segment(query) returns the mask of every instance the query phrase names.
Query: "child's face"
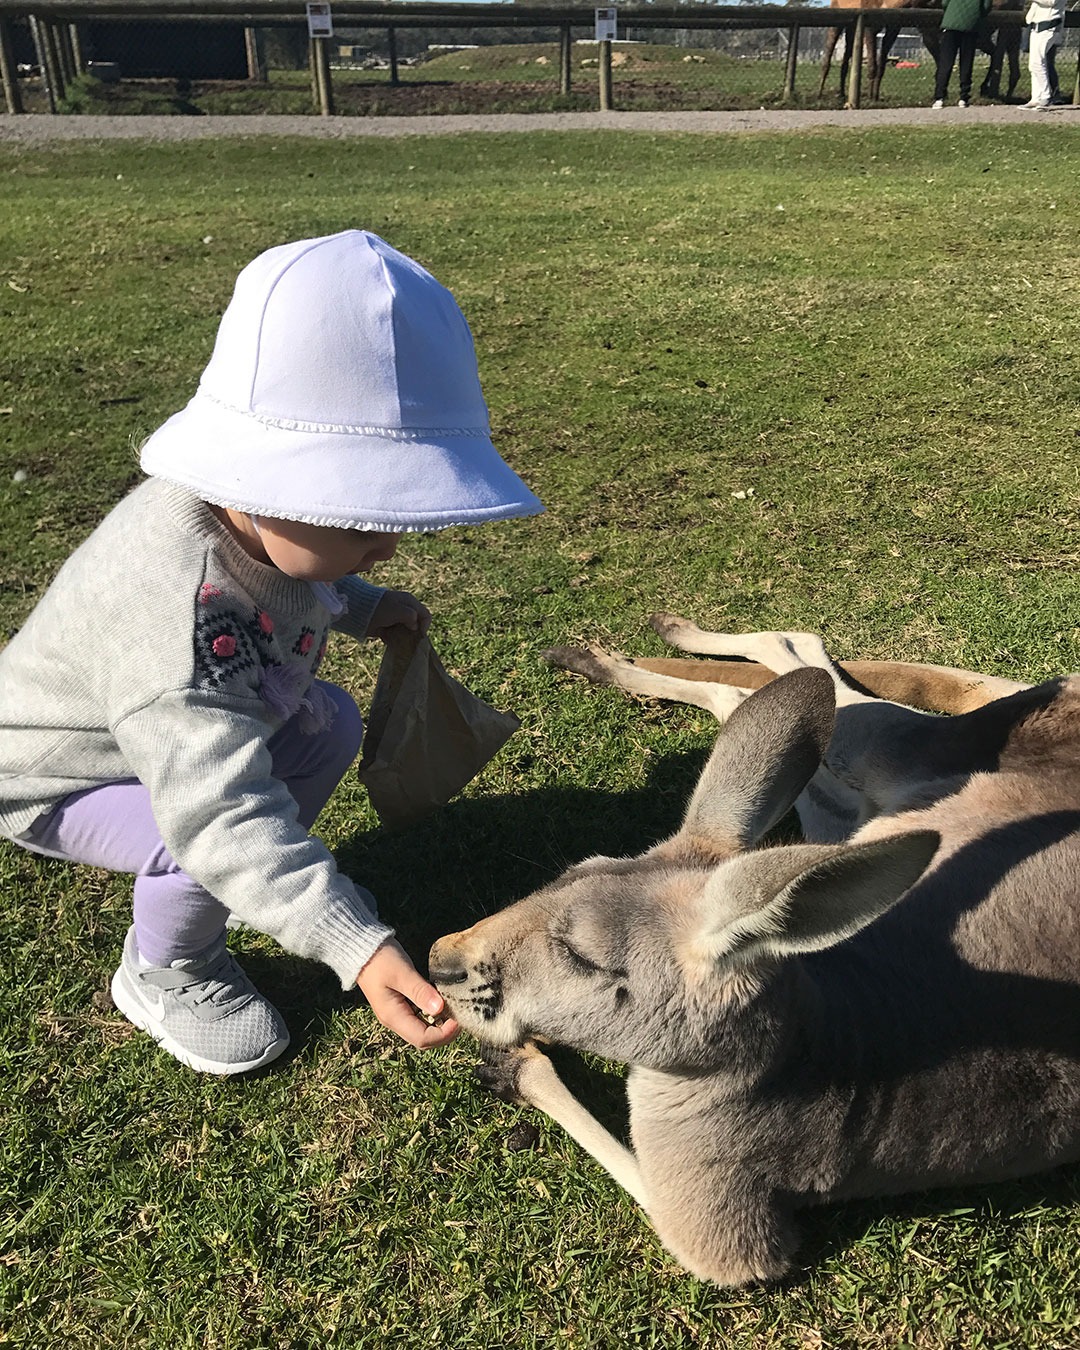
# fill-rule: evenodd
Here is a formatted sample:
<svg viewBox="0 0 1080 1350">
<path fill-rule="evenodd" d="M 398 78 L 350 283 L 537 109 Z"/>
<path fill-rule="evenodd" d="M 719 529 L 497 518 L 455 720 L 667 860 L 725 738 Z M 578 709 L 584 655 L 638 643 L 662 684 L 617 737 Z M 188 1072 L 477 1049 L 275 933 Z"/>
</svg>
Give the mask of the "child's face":
<svg viewBox="0 0 1080 1350">
<path fill-rule="evenodd" d="M 346 575 L 367 571 L 377 562 L 389 560 L 395 553 L 401 535 L 393 533 L 365 532 L 353 529 L 316 526 L 307 523 L 259 517 L 259 539 L 270 562 L 289 576 L 302 580 L 330 582 Z"/>
</svg>

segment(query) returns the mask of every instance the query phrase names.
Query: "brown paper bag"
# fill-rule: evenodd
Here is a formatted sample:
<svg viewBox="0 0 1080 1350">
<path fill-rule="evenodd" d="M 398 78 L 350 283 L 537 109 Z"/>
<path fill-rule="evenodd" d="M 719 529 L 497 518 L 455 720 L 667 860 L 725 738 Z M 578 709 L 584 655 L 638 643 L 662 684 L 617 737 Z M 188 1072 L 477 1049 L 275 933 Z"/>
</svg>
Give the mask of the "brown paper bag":
<svg viewBox="0 0 1080 1350">
<path fill-rule="evenodd" d="M 472 779 L 521 725 L 515 716 L 495 710 L 466 689 L 446 672 L 429 641 L 403 628 L 391 628 L 372 700 L 358 773 L 384 826 L 393 827 L 415 822 L 449 800 Z"/>
</svg>

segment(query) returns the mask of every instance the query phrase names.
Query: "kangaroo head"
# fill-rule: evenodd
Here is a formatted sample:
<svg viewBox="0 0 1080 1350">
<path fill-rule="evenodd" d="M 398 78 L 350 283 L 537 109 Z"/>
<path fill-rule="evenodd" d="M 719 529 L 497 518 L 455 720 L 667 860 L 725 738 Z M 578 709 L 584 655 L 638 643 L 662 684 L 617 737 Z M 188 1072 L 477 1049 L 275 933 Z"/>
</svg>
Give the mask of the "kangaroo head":
<svg viewBox="0 0 1080 1350">
<path fill-rule="evenodd" d="M 906 836 L 858 848 L 799 846 L 744 852 L 788 810 L 817 767 L 831 734 L 834 711 L 833 681 L 824 671 L 807 668 L 775 680 L 738 706 L 719 737 L 677 834 L 637 858 L 593 858 L 572 867 L 552 884 L 466 930 L 437 941 L 430 954 L 430 976 L 463 1026 L 483 1041 L 507 1047 L 538 1037 L 621 1061 L 657 1068 L 706 1068 L 724 1056 L 725 1017 L 752 1002 L 781 956 L 837 943 L 889 907 L 920 874 L 936 847 L 937 836 Z"/>
</svg>

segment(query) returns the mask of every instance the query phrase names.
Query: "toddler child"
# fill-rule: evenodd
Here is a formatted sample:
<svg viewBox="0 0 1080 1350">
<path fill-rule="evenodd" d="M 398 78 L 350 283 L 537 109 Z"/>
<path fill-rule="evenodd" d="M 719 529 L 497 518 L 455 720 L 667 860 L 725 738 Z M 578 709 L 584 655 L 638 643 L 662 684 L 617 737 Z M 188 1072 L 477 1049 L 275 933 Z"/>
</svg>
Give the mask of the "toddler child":
<svg viewBox="0 0 1080 1350">
<path fill-rule="evenodd" d="M 362 719 L 349 694 L 315 677 L 331 628 L 357 638 L 382 635 L 396 623 L 424 633 L 431 615 L 412 594 L 375 587 L 355 575 L 394 555 L 400 534 L 528 515 L 544 509 L 492 447 L 470 331 L 452 296 L 424 269 L 369 232 L 351 230 L 268 249 L 241 272 L 195 396 L 144 443 L 141 462 L 148 476 L 68 559 L 26 623 L 0 654 L 0 832 L 33 852 L 135 874 L 133 920 L 111 988 L 118 1009 L 178 1059 L 197 1070 L 232 1075 L 280 1056 L 290 1038 L 278 1011 L 256 991 L 224 946 L 229 915 L 275 938 L 289 951 L 329 964 L 347 989 L 358 983 L 379 1020 L 418 1048 L 441 1044 L 457 1033 L 456 1023 L 430 1028 L 415 1012 L 440 1013 L 444 1004 L 377 917 L 371 896 L 339 872 L 327 848 L 308 831 L 361 745 Z"/>
</svg>

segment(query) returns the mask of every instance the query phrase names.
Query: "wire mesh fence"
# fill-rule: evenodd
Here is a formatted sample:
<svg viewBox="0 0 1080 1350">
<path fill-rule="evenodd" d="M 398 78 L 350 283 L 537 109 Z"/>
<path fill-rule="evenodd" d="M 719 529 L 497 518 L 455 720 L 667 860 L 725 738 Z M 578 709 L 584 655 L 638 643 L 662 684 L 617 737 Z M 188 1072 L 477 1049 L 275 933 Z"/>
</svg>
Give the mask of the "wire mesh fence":
<svg viewBox="0 0 1080 1350">
<path fill-rule="evenodd" d="M 608 80 L 608 106 L 627 109 L 739 109 L 787 105 L 832 106 L 849 91 L 841 82 L 845 45 L 852 41 L 850 18 L 840 37 L 828 80 L 822 72 L 829 31 L 820 16 L 815 26 L 780 22 L 788 16 L 777 6 L 775 21 L 740 27 L 737 16 L 705 26 L 677 26 L 648 15 L 621 25 L 617 41 L 596 43 L 590 9 L 577 22 L 471 26 L 451 23 L 336 27 L 334 37 L 313 42 L 301 22 L 236 23 L 222 16 L 191 20 L 120 15 L 63 21 L 0 14 L 18 106 L 8 111 L 219 113 L 308 113 L 321 110 L 346 115 L 545 111 L 604 107 L 604 78 Z M 895 31 L 878 101 L 895 106 L 928 103 L 933 93 L 936 23 Z M 1028 90 L 1026 62 L 1012 67 L 1022 78 L 993 81 L 992 33 L 976 65 L 976 84 L 986 96 L 1022 101 Z M 1016 10 L 997 29 L 1016 47 L 1026 45 L 1026 30 Z M 1079 30 L 1070 25 L 1057 58 L 1061 70 L 1075 59 Z M 1062 97 L 1072 99 L 1075 83 L 1070 77 Z"/>
</svg>

